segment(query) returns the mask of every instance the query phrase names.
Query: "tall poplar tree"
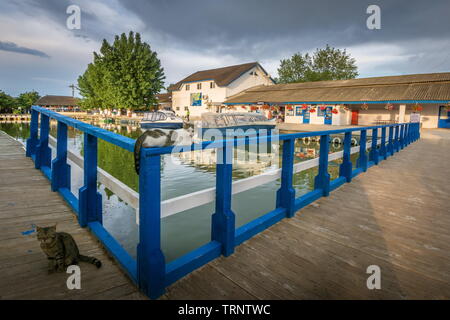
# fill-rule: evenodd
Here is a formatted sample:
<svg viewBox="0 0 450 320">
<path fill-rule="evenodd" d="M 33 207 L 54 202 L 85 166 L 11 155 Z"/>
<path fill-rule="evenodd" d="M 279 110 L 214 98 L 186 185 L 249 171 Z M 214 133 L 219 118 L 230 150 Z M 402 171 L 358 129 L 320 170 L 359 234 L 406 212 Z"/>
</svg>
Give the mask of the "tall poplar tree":
<svg viewBox="0 0 450 320">
<path fill-rule="evenodd" d="M 164 72 L 156 53 L 152 51 L 149 44 L 142 42 L 140 34 L 131 31 L 128 36 L 124 32 L 121 36 L 116 36 L 112 45 L 104 39 L 99 53 L 94 52 L 94 60 L 88 66 L 84 74 L 78 78 L 78 87 L 83 98 L 81 103 L 84 107 L 93 108 L 146 109 L 156 103 L 156 94 L 163 88 Z"/>
</svg>

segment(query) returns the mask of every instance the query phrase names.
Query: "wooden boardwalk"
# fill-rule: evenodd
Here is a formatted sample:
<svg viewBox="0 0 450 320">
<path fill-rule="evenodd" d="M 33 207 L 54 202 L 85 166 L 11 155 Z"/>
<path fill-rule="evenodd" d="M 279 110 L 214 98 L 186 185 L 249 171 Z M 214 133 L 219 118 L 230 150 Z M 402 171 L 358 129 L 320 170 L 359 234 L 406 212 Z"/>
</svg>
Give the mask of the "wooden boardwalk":
<svg viewBox="0 0 450 320">
<path fill-rule="evenodd" d="M 117 264 L 109 258 L 97 240 L 92 236 L 88 230 L 80 228 L 74 214 L 59 194 L 51 191 L 49 182 L 40 171 L 35 169 L 32 161 L 26 157 L 22 145 L 7 135 L 0 131 L 0 289 L 0 299 L 146 299 L 122 272 Z M 81 252 L 86 255 L 92 255 L 100 259 L 104 265 L 98 270 L 92 265 L 81 263 L 81 290 L 69 290 L 66 285 L 67 273 L 47 275 L 47 261 L 39 246 L 35 233 L 27 233 L 32 230 L 32 224 L 45 226 L 57 222 L 57 230 L 71 233 L 79 245 Z"/>
<path fill-rule="evenodd" d="M 334 191 L 328 198 L 323 198 L 301 210 L 291 219 L 285 219 L 236 248 L 235 254 L 226 258 L 222 257 L 201 268 L 168 288 L 164 298 L 169 299 L 395 299 L 450 299 L 450 213 L 448 184 L 450 177 L 450 130 L 423 130 L 421 139 L 387 160 Z M 371 265 L 378 265 L 381 269 L 381 290 L 368 290 L 366 284 L 367 277 L 366 268 Z"/>
<path fill-rule="evenodd" d="M 343 186 L 300 211 L 291 219 L 285 219 L 236 248 L 235 254 L 226 258 L 219 258 L 170 286 L 162 299 L 428 299 L 450 299 L 450 211 L 448 203 L 448 182 L 450 175 L 450 130 L 424 130 L 421 139 Z M 88 230 L 80 228 L 71 210 L 58 194 L 50 191 L 49 182 L 25 155 L 21 144 L 0 132 L 0 255 L 0 299 L 145 299 L 108 256 Z M 27 234 L 33 224 L 42 225 L 58 222 L 58 229 L 73 234 L 83 254 L 93 255 L 101 259 L 104 265 L 98 270 L 90 265 L 82 264 L 82 290 L 70 290 L 66 288 L 67 274 L 47 275 L 45 258 L 33 233 Z M 367 275 L 366 270 L 369 265 L 378 265 L 381 269 L 381 290 L 368 290 L 366 286 Z"/>
</svg>

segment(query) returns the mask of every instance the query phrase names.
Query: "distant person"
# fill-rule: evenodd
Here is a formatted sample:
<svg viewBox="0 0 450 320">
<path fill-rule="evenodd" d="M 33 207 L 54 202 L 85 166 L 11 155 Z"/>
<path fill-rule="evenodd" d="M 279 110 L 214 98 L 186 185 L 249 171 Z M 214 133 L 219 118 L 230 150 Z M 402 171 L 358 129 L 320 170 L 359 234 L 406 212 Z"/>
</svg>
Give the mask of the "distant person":
<svg viewBox="0 0 450 320">
<path fill-rule="evenodd" d="M 186 119 L 188 123 L 190 120 L 190 112 L 188 108 L 186 111 Z"/>
</svg>

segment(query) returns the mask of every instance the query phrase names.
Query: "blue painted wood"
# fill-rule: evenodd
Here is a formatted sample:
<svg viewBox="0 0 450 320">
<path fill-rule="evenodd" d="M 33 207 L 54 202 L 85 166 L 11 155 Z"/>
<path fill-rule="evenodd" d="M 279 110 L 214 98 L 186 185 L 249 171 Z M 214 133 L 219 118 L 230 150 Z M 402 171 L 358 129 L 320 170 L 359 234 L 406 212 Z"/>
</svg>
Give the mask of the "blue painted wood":
<svg viewBox="0 0 450 320">
<path fill-rule="evenodd" d="M 351 182 L 352 178 L 352 172 L 351 151 L 351 145 L 352 133 L 350 132 L 346 132 L 344 136 L 343 157 L 343 161 L 339 168 L 339 176 L 341 177 L 345 177 L 345 178 L 347 182 Z"/>
<path fill-rule="evenodd" d="M 232 193 L 232 171 L 233 149 L 233 144 L 229 142 L 225 142 L 222 148 L 217 148 L 216 181 L 216 191 L 215 212 L 212 216 L 211 227 L 211 237 L 212 241 L 216 241 L 222 244 L 222 254 L 225 256 L 229 256 L 234 252 L 235 222 L 235 216 L 231 209 Z"/>
<path fill-rule="evenodd" d="M 390 127 L 389 128 L 389 133 L 388 150 L 388 156 L 392 156 L 394 152 L 394 127 L 392 126 Z"/>
<path fill-rule="evenodd" d="M 41 166 L 41 168 L 40 168 L 45 177 L 51 181 L 52 171 L 50 167 L 45 166 Z"/>
<path fill-rule="evenodd" d="M 376 165 L 378 165 L 379 159 L 379 153 L 377 144 L 378 136 L 378 129 L 373 129 L 372 132 L 372 138 L 371 149 L 369 153 L 369 160 L 373 162 Z"/>
<path fill-rule="evenodd" d="M 79 222 L 81 227 L 86 227 L 89 222 L 97 221 L 102 223 L 102 199 L 101 195 L 97 190 L 97 137 L 90 134 L 84 133 L 84 185 L 79 190 Z"/>
<path fill-rule="evenodd" d="M 26 156 L 29 157 L 36 154 L 36 148 L 39 141 L 38 138 L 38 130 L 39 114 L 36 110 L 32 110 L 31 112 L 30 133 L 30 137 L 27 139 L 26 144 Z"/>
<path fill-rule="evenodd" d="M 276 208 L 285 208 L 287 217 L 293 217 L 295 214 L 294 202 L 295 200 L 295 190 L 293 187 L 293 177 L 294 153 L 295 139 L 283 140 L 282 166 L 281 179 L 281 188 L 277 191 L 276 204 Z"/>
<path fill-rule="evenodd" d="M 161 248 L 161 178 L 160 174 L 161 170 L 161 156 L 145 156 L 144 149 L 141 148 L 139 184 L 139 218 L 139 243 L 137 249 L 137 273 L 138 285 L 141 290 L 151 298 L 156 298 L 163 294 L 165 290 L 165 258 Z"/>
<path fill-rule="evenodd" d="M 382 127 L 384 128 L 381 128 L 381 139 L 380 152 L 380 156 L 382 160 L 383 160 L 387 159 L 387 155 L 386 140 L 386 127 Z"/>
<path fill-rule="evenodd" d="M 362 168 L 357 168 L 352 171 L 352 176 L 353 178 L 364 172 Z"/>
<path fill-rule="evenodd" d="M 97 222 L 89 222 L 88 225 L 89 228 L 94 234 L 103 244 L 109 253 L 118 261 L 121 266 L 126 272 L 131 279 L 136 283 L 137 281 L 136 266 L 136 262 L 128 253 L 110 234 L 103 226 L 102 224 L 96 221 Z"/>
<path fill-rule="evenodd" d="M 409 128 L 408 124 L 405 124 L 404 135 L 404 146 L 405 148 L 408 144 L 408 135 L 407 130 L 408 132 L 408 126 Z"/>
<path fill-rule="evenodd" d="M 236 229 L 235 236 L 235 246 L 240 244 L 249 239 L 255 235 L 263 231 L 272 225 L 276 223 L 286 217 L 286 208 L 276 208 L 275 210 L 271 211 L 256 219 Z"/>
<path fill-rule="evenodd" d="M 347 181 L 346 177 L 339 177 L 331 181 L 330 182 L 330 192 L 334 190 L 340 186 L 347 182 Z"/>
<path fill-rule="evenodd" d="M 411 127 L 409 123 L 407 124 L 406 137 L 406 146 L 408 146 L 411 142 L 410 137 L 410 133 Z"/>
<path fill-rule="evenodd" d="M 83 132 L 97 137 L 103 140 L 111 143 L 131 152 L 135 151 L 134 150 L 134 146 L 135 140 L 115 133 L 80 121 L 60 114 L 39 106 L 32 106 L 32 110 L 38 111 L 41 115 L 45 115 L 62 122 L 70 126 Z"/>
<path fill-rule="evenodd" d="M 397 124 L 394 128 L 395 132 L 394 134 L 393 149 L 394 153 L 399 151 L 399 127 Z"/>
<path fill-rule="evenodd" d="M 172 284 L 181 278 L 200 267 L 220 256 L 222 251 L 220 243 L 216 241 L 212 241 L 196 249 L 169 263 L 166 265 L 165 284 L 166 287 Z"/>
<path fill-rule="evenodd" d="M 405 146 L 408 146 L 410 142 L 409 137 L 410 125 L 407 123 L 405 126 Z"/>
<path fill-rule="evenodd" d="M 40 166 L 47 177 L 55 181 L 55 187 L 76 212 L 80 212 L 80 222 L 85 221 L 92 231 L 127 271 L 132 279 L 137 282 L 142 291 L 152 298 L 156 298 L 164 292 L 164 288 L 190 272 L 216 258 L 221 254 L 227 255 L 233 252 L 234 246 L 243 242 L 287 216 L 318 199 L 369 168 L 389 153 L 389 147 L 394 149 L 396 141 L 405 145 L 410 135 L 411 140 L 420 138 L 420 124 L 386 125 L 380 126 L 278 135 L 270 138 L 283 141 L 284 157 L 282 171 L 282 186 L 277 193 L 277 208 L 235 230 L 234 214 L 231 210 L 232 161 L 232 145 L 259 143 L 261 136 L 247 137 L 219 142 L 218 158 L 216 188 L 216 212 L 213 216 L 212 229 L 213 241 L 166 265 L 164 256 L 161 250 L 161 230 L 160 213 L 161 207 L 160 164 L 160 155 L 170 152 L 172 148 L 147 148 L 141 150 L 141 174 L 139 178 L 140 208 L 139 244 L 137 250 L 137 262 L 134 261 L 101 225 L 101 198 L 96 190 L 97 146 L 97 138 L 107 136 L 106 140 L 129 150 L 133 150 L 128 141 L 98 131 L 75 122 L 58 114 L 50 113 L 44 109 L 44 119 L 41 123 L 41 130 L 47 138 L 45 116 L 55 117 L 62 124 L 58 124 L 58 139 L 57 156 L 53 165 L 54 172 L 47 166 Z M 321 142 L 319 164 L 319 173 L 315 180 L 315 190 L 295 199 L 292 204 L 293 148 L 295 138 L 321 135 Z M 81 188 L 79 202 L 66 184 L 62 187 L 56 181 L 60 178 L 56 163 L 67 163 L 67 125 L 73 124 L 85 133 L 85 186 Z M 330 182 L 328 170 L 329 134 L 344 133 L 344 155 L 339 177 Z M 369 163 L 366 153 L 367 130 L 373 130 L 373 142 L 377 139 L 376 128 L 382 128 L 382 145 L 380 149 L 381 156 L 372 155 Z M 353 172 L 350 160 L 351 132 L 361 130 L 360 155 L 357 168 Z M 187 147 L 184 151 L 211 148 L 217 148 L 218 142 L 209 141 Z M 389 128 L 389 144 L 386 150 L 386 128 Z M 282 200 L 285 194 L 289 195 L 288 200 Z M 37 116 L 39 109 L 32 108 Z M 32 153 L 30 148 L 30 157 L 37 159 Z M 86 207 L 93 208 L 89 213 Z M 33 129 L 32 136 L 37 130 Z"/>
<path fill-rule="evenodd" d="M 36 147 L 36 154 L 35 169 L 39 169 L 42 167 L 51 167 L 51 150 L 48 145 L 49 137 L 49 117 L 41 114 L 40 133 L 39 141 Z"/>
<path fill-rule="evenodd" d="M 67 163 L 67 124 L 58 121 L 57 130 L 57 153 L 56 157 L 52 162 L 52 168 L 51 187 L 52 191 L 56 191 L 60 188 L 66 188 L 70 189 L 71 174 L 70 167 Z"/>
<path fill-rule="evenodd" d="M 404 125 L 402 124 L 400 125 L 399 142 L 399 150 L 400 150 L 404 148 Z"/>
<path fill-rule="evenodd" d="M 61 195 L 66 201 L 77 215 L 79 214 L 79 201 L 73 193 L 67 188 L 59 188 L 58 191 Z"/>
<path fill-rule="evenodd" d="M 320 188 L 315 190 L 311 191 L 295 199 L 295 210 L 297 211 L 315 201 L 323 196 L 323 192 Z"/>
<path fill-rule="evenodd" d="M 364 130 L 361 130 L 360 139 L 360 144 L 359 157 L 357 161 L 357 167 L 362 169 L 363 172 L 366 172 L 368 168 L 368 158 L 366 153 L 367 135 L 367 130 L 362 129 Z"/>
<path fill-rule="evenodd" d="M 318 174 L 315 178 L 314 183 L 315 181 L 314 187 L 316 190 L 321 189 L 323 193 L 323 196 L 328 196 L 330 191 L 330 176 L 328 172 L 328 165 L 329 143 L 329 135 L 321 135 L 320 138 L 319 162 L 319 167 Z"/>
</svg>

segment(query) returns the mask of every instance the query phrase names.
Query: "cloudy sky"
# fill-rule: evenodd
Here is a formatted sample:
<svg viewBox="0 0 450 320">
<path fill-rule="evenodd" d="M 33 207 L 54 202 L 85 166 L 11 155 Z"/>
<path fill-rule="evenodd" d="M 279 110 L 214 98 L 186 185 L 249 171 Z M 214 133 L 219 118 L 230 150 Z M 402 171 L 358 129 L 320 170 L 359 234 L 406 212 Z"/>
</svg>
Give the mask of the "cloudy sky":
<svg viewBox="0 0 450 320">
<path fill-rule="evenodd" d="M 67 87 L 73 83 L 91 61 L 93 51 L 98 51 L 102 39 L 112 40 L 115 35 L 132 30 L 141 33 L 142 37 L 157 52 L 165 71 L 167 84 L 175 82 L 195 71 L 255 61 L 259 61 L 272 76 L 276 77 L 280 59 L 286 58 L 297 52 L 311 52 L 328 44 L 340 48 L 345 48 L 357 61 L 360 77 L 450 71 L 450 0 L 384 0 L 327 0 L 169 0 L 0 0 L 0 89 L 12 95 L 34 89 L 41 94 L 70 95 L 72 90 Z M 381 9 L 381 30 L 369 30 L 365 23 L 369 16 L 366 12 L 369 5 L 378 5 Z M 66 11 L 69 5 L 78 5 L 81 10 L 81 30 L 69 30 L 65 24 L 69 15 Z"/>
</svg>

